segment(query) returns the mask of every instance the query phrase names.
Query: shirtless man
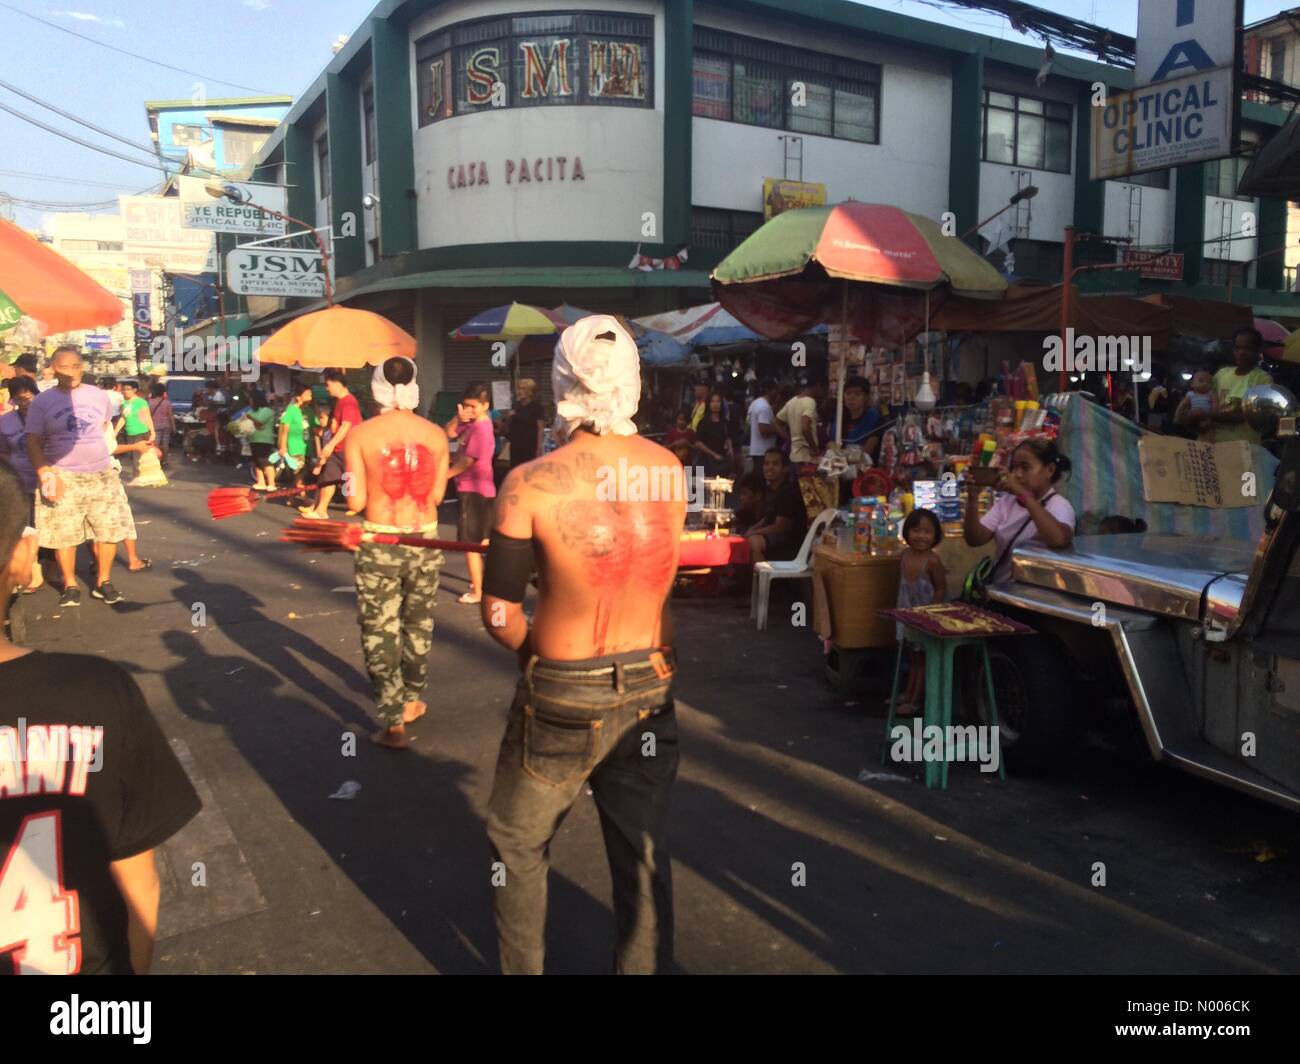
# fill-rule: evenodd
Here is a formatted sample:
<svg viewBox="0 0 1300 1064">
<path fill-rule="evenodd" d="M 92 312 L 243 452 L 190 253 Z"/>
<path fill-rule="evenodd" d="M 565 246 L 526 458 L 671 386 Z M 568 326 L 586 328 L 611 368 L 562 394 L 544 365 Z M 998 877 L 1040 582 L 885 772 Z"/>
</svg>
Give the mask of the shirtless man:
<svg viewBox="0 0 1300 1064">
<path fill-rule="evenodd" d="M 494 889 L 502 972 L 540 974 L 543 969 L 549 845 L 559 825 L 588 781 L 599 811 L 612 876 L 616 930 L 616 971 L 651 974 L 669 967 L 672 953 L 671 872 L 665 845 L 669 792 L 679 764 L 672 685 L 676 670 L 668 600 L 676 569 L 686 506 L 684 489 L 666 501 L 634 501 L 645 494 L 618 490 L 633 482 L 618 471 L 681 476 L 681 465 L 669 451 L 636 435 L 633 420 L 641 384 L 635 344 L 615 318 L 591 315 L 565 331 L 556 349 L 553 376 L 562 448 L 511 470 L 498 496 L 486 568 L 482 609 L 485 626 L 494 639 L 517 654 L 523 675 L 509 713 L 490 802 L 488 830 L 495 860 L 504 864 L 504 881 Z M 539 597 L 531 631 L 521 605 L 534 564 L 540 572 Z"/>
<path fill-rule="evenodd" d="M 373 373 L 372 392 L 382 414 L 351 429 L 343 445 L 345 458 L 344 491 L 350 510 L 365 512 L 365 528 L 373 532 L 437 534 L 437 510 L 446 489 L 449 449 L 444 430 L 412 412 L 419 406 L 415 364 L 407 358 L 389 358 Z M 441 551 L 408 546 L 362 543 L 356 553 L 355 574 L 363 649 L 382 727 L 370 737 L 377 744 L 400 750 L 410 745 L 405 726 L 422 716 L 428 707 L 420 697 L 426 687 L 435 602 L 443 556 Z"/>
</svg>

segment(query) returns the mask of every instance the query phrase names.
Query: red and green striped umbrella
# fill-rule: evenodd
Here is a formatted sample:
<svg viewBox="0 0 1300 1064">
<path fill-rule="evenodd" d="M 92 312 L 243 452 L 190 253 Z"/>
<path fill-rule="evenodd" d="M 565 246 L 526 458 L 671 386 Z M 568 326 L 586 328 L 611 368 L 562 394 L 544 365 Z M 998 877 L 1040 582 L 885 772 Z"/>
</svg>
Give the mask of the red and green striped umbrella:
<svg viewBox="0 0 1300 1064">
<path fill-rule="evenodd" d="M 933 310 L 948 291 L 967 296 L 1000 299 L 1008 283 L 990 263 L 930 219 L 893 206 L 849 201 L 835 206 L 789 210 L 775 217 L 750 236 L 715 269 L 712 276 L 716 298 L 738 319 L 765 336 L 781 339 L 796 337 L 820 322 L 836 323 L 846 316 L 855 336 L 869 342 L 902 342 L 923 328 L 926 303 Z"/>
</svg>

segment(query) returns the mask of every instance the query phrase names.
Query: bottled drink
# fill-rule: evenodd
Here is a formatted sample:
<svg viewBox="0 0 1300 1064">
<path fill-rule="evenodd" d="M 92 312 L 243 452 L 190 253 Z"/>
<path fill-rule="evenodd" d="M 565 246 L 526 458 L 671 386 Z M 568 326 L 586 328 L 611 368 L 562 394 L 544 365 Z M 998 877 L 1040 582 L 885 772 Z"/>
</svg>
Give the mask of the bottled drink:
<svg viewBox="0 0 1300 1064">
<path fill-rule="evenodd" d="M 864 497 L 855 498 L 852 505 L 853 533 L 853 550 L 858 553 L 870 553 L 871 520 L 870 513 L 875 499 Z"/>
</svg>

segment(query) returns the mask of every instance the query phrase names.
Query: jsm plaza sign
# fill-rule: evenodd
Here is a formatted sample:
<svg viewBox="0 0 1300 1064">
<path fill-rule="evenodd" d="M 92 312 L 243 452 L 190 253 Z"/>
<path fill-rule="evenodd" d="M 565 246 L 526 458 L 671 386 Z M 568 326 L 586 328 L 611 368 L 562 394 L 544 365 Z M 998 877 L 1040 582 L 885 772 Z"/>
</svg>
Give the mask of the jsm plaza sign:
<svg viewBox="0 0 1300 1064">
<path fill-rule="evenodd" d="M 585 174 L 580 156 L 549 156 L 532 159 L 506 159 L 498 176 L 503 177 L 505 185 L 521 185 L 526 183 L 569 182 L 585 181 Z M 476 161 L 448 167 L 447 176 L 448 187 L 453 189 L 490 185 L 488 164 L 484 161 Z"/>
</svg>

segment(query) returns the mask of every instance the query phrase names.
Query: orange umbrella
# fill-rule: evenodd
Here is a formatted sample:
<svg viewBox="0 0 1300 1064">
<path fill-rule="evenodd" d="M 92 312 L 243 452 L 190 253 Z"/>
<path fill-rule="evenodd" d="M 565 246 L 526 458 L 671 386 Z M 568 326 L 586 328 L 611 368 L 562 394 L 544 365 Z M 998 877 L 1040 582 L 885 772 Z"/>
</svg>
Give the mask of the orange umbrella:
<svg viewBox="0 0 1300 1064">
<path fill-rule="evenodd" d="M 26 316 L 40 323 L 42 332 L 48 334 L 115 324 L 124 316 L 124 307 L 120 300 L 77 267 L 12 223 L 0 218 L 0 288 Z"/>
<path fill-rule="evenodd" d="M 376 313 L 335 305 L 300 317 L 287 324 L 259 346 L 256 357 L 263 364 L 296 365 L 306 368 L 356 368 L 366 365 L 377 365 L 394 356 L 414 358 L 417 345 L 415 339 L 391 321 Z"/>
</svg>

